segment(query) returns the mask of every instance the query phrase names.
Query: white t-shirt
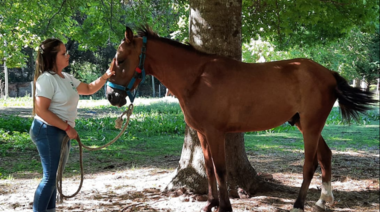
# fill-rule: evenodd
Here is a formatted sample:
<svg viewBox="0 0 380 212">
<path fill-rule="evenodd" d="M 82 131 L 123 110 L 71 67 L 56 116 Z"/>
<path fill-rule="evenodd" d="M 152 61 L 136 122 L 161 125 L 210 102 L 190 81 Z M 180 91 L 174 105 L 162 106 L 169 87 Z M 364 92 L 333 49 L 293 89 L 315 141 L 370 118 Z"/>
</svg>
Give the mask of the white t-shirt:
<svg viewBox="0 0 380 212">
<path fill-rule="evenodd" d="M 53 74 L 46 72 L 39 76 L 36 82 L 36 90 L 35 97 L 39 96 L 51 99 L 49 110 L 55 114 L 64 121 L 68 123 L 71 127 L 75 128 L 75 120 L 77 116 L 77 107 L 79 99 L 79 95 L 76 88 L 78 87 L 81 82 L 68 73 L 62 72 L 64 78 L 62 78 L 57 74 Z M 36 114 L 35 117 L 40 120 L 47 124 L 49 124 Z"/>
</svg>

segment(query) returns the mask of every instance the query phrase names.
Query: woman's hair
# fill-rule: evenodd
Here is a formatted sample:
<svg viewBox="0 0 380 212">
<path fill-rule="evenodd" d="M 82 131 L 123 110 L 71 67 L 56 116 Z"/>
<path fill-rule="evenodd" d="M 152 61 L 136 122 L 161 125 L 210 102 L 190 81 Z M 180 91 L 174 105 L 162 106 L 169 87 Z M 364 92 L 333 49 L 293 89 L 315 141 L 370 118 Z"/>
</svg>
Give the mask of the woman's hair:
<svg viewBox="0 0 380 212">
<path fill-rule="evenodd" d="M 35 100 L 36 82 L 39 76 L 45 72 L 48 71 L 54 73 L 55 73 L 56 69 L 56 57 L 58 53 L 60 50 L 60 45 L 64 43 L 61 40 L 53 38 L 49 38 L 51 39 L 47 39 L 41 43 L 38 47 L 37 57 L 36 62 L 36 66 L 34 75 L 33 92 L 33 110 L 32 114 L 34 117 L 35 113 Z"/>
</svg>

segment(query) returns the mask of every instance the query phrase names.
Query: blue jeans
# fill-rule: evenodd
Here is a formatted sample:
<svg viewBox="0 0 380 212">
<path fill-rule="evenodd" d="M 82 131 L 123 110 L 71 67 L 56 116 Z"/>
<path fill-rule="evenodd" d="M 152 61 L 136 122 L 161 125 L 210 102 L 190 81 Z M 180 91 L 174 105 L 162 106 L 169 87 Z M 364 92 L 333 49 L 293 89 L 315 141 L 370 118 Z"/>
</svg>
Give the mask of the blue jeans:
<svg viewBox="0 0 380 212">
<path fill-rule="evenodd" d="M 56 179 L 57 173 L 60 157 L 61 149 L 61 145 L 67 135 L 65 131 L 53 126 L 50 126 L 37 119 L 34 119 L 31 126 L 30 133 L 31 138 L 37 147 L 41 160 L 43 171 L 43 177 L 41 181 L 36 190 L 34 198 L 33 207 L 33 212 L 56 212 L 56 197 L 57 193 L 56 184 Z M 70 147 L 70 140 L 67 146 L 67 153 L 64 162 L 66 163 L 68 158 Z"/>
</svg>

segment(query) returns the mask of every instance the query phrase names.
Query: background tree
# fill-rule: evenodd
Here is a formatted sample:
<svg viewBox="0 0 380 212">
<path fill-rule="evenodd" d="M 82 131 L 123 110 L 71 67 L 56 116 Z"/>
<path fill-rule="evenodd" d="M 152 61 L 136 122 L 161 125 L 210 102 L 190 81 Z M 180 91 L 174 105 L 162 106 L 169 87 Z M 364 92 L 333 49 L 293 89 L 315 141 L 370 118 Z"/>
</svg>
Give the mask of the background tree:
<svg viewBox="0 0 380 212">
<path fill-rule="evenodd" d="M 332 70 L 337 71 L 347 79 L 350 80 L 360 81 L 364 75 L 372 76 L 369 80 L 372 81 L 378 77 L 378 73 L 376 73 L 375 69 L 379 59 L 379 40 L 378 25 L 376 32 L 368 33 L 360 31 L 359 26 L 352 29 L 347 37 L 342 38 L 337 41 L 326 44 L 304 44 L 305 48 L 301 48 L 299 44 L 282 51 L 277 45 L 264 40 L 260 37 L 257 39 L 253 39 L 243 45 L 243 60 L 247 62 L 275 61 L 276 60 L 296 58 L 301 57 L 305 57 L 313 60 Z M 364 62 L 367 68 L 356 68 L 357 64 L 360 63 L 358 66 L 362 67 L 360 61 L 366 61 Z M 368 75 L 367 70 L 372 74 Z"/>
<path fill-rule="evenodd" d="M 326 44 L 345 37 L 350 34 L 351 29 L 357 26 L 364 32 L 369 32 L 374 31 L 378 22 L 379 4 L 379 0 L 367 0 L 363 1 L 345 0 L 338 1 L 322 0 L 280 1 L 278 0 L 245 0 L 243 3 L 243 40 L 247 41 L 251 38 L 260 37 L 277 45 L 283 50 L 294 45 L 301 45 L 301 47 L 306 44 Z"/>
<path fill-rule="evenodd" d="M 374 34 L 367 40 L 363 41 L 364 46 L 366 50 L 365 52 L 364 50 L 364 57 L 360 58 L 356 61 L 354 61 L 354 67 L 357 74 L 361 76 L 361 78 L 365 81 L 367 85 L 366 90 L 369 91 L 370 87 L 370 85 L 376 81 L 376 79 L 378 79 L 380 75 L 380 59 L 379 48 L 380 36 L 379 32 L 378 32 Z"/>
<path fill-rule="evenodd" d="M 208 53 L 221 55 L 233 58 L 240 61 L 242 56 L 241 51 L 241 12 L 242 0 L 236 0 L 232 1 L 216 0 L 203 1 L 201 0 L 191 0 L 190 3 L 190 44 L 197 49 Z M 244 141 L 244 133 L 227 134 L 226 140 L 227 184 L 228 182 L 230 196 L 239 198 L 238 187 L 241 194 L 251 193 L 255 192 L 258 187 L 259 180 L 256 172 L 250 164 L 245 152 Z M 176 173 L 168 188 L 184 186 L 197 193 L 207 193 L 207 181 L 205 171 L 204 157 L 202 153 L 202 149 L 195 130 L 186 125 L 185 139 L 181 157 Z"/>
</svg>

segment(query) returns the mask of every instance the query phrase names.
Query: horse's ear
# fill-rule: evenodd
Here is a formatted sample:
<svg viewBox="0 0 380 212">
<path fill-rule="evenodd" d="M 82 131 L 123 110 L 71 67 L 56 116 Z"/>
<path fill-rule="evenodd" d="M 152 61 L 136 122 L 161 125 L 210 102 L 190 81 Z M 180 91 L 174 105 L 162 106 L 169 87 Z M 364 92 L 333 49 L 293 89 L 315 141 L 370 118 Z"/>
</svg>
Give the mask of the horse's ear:
<svg viewBox="0 0 380 212">
<path fill-rule="evenodd" d="M 128 27 L 126 27 L 125 36 L 125 41 L 126 43 L 130 43 L 133 39 L 133 34 L 132 30 Z"/>
</svg>

